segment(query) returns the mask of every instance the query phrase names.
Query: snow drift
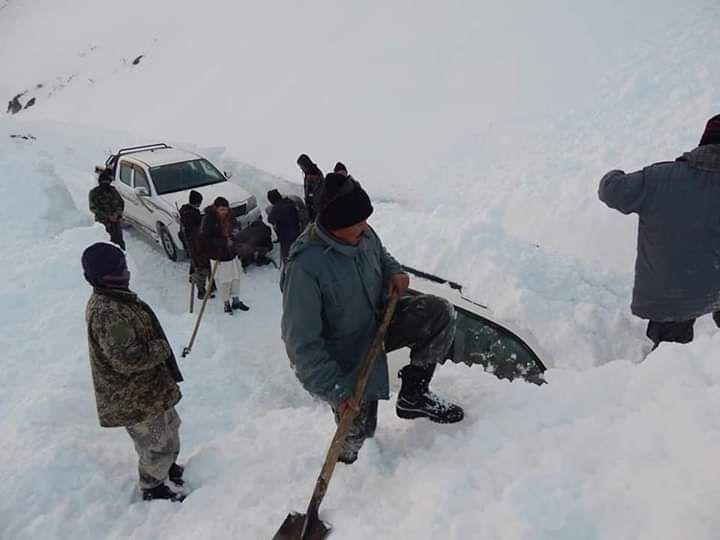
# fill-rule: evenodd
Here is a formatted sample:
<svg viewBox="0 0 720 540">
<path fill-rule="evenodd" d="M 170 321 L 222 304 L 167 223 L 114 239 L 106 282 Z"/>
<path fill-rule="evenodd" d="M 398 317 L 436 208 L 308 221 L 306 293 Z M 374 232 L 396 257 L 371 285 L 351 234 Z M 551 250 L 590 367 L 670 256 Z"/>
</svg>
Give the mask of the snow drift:
<svg viewBox="0 0 720 540">
<path fill-rule="evenodd" d="M 446 5 L 314 2 L 282 7 L 214 0 L 208 3 L 130 2 L 113 13 L 101 2 L 0 1 L 0 95 L 35 104 L 0 121 L 0 226 L 6 275 L 0 290 L 0 345 L 4 351 L 0 387 L 0 538 L 269 538 L 290 509 L 303 509 L 334 426 L 327 409 L 303 392 L 289 368 L 279 337 L 280 297 L 273 269 L 253 269 L 241 283 L 241 295 L 253 310 L 230 321 L 212 304 L 191 357 L 183 361 L 182 452 L 193 494 L 183 505 L 141 503 L 134 493 L 135 456 L 125 432 L 97 427 L 82 316 L 89 290 L 80 273 L 80 252 L 105 234 L 85 210 L 94 167 L 112 148 L 159 138 L 201 151 L 218 161 L 262 201 L 267 188 L 296 189 L 294 158 L 305 150 L 326 168 L 341 158 L 367 186 L 377 206 L 371 222 L 400 261 L 466 284 L 466 292 L 533 330 L 552 357 L 547 386 L 511 384 L 465 366 L 444 366 L 433 385 L 464 405 L 468 420 L 454 427 L 395 419 L 391 402 L 380 405 L 379 430 L 354 466 L 338 470 L 322 511 L 339 538 L 666 539 L 716 537 L 714 457 L 720 449 L 720 425 L 716 419 L 720 373 L 712 354 L 719 344 L 711 320 L 699 320 L 692 346 L 664 345 L 639 364 L 646 350 L 642 323 L 628 315 L 635 221 L 606 211 L 594 198 L 599 176 L 613 166 L 632 169 L 654 160 L 671 159 L 697 143 L 703 122 L 720 106 L 719 6 L 713 1 L 641 1 L 628 5 L 587 5 L 554 0 L 540 8 L 528 2 L 452 2 Z M 194 321 L 186 312 L 186 267 L 167 262 L 158 249 L 130 231 L 128 239 L 133 288 L 154 307 L 176 351 L 184 345 Z"/>
</svg>

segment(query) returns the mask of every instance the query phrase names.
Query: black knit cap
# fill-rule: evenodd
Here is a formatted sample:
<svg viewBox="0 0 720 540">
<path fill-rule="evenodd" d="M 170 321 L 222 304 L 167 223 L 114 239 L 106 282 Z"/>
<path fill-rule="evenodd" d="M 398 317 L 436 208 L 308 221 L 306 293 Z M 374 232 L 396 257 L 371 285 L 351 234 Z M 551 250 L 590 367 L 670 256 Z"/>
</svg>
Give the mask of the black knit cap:
<svg viewBox="0 0 720 540">
<path fill-rule="evenodd" d="M 334 172 L 339 173 L 339 172 L 343 172 L 347 173 L 348 172 L 346 167 L 343 163 L 338 161 L 335 166 L 334 168 Z"/>
<path fill-rule="evenodd" d="M 213 206 L 218 207 L 225 207 L 229 208 L 229 203 L 227 199 L 221 196 L 219 196 L 213 201 Z"/>
<path fill-rule="evenodd" d="M 268 201 L 272 204 L 274 204 L 282 199 L 282 195 L 280 193 L 277 189 L 272 189 L 267 192 L 267 197 Z"/>
<path fill-rule="evenodd" d="M 194 206 L 199 206 L 202 202 L 203 199 L 202 194 L 197 191 L 193 190 L 191 190 L 189 196 L 189 203 Z"/>
<path fill-rule="evenodd" d="M 300 155 L 297 159 L 297 164 L 302 167 L 308 167 L 314 164 L 307 154 L 300 154 Z"/>
<path fill-rule="evenodd" d="M 374 211 L 369 196 L 357 181 L 350 177 L 337 173 L 330 173 L 326 176 L 321 198 L 319 221 L 322 226 L 329 230 L 336 230 L 351 226 L 366 220 Z"/>
<path fill-rule="evenodd" d="M 114 180 L 113 175 L 112 169 L 108 168 L 105 168 L 99 172 L 98 178 L 98 182 L 106 182 L 110 183 Z"/>
<path fill-rule="evenodd" d="M 720 115 L 716 115 L 710 119 L 707 123 L 703 134 L 699 144 L 701 146 L 705 145 L 720 144 Z"/>
<path fill-rule="evenodd" d="M 112 244 L 103 242 L 98 242 L 85 249 L 82 255 L 81 262 L 86 280 L 93 286 L 102 286 L 102 277 L 120 274 L 126 267 L 126 260 L 124 252 L 118 247 Z"/>
</svg>

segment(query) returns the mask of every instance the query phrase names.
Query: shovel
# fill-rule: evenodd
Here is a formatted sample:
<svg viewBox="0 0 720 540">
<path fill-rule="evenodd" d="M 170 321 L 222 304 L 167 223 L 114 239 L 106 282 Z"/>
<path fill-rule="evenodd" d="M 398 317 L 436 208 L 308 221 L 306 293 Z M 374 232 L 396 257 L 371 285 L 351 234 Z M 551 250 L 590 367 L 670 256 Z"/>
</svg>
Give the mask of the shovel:
<svg viewBox="0 0 720 540">
<path fill-rule="evenodd" d="M 272 540 L 324 540 L 331 531 L 331 527 L 319 519 L 318 511 L 326 492 L 349 429 L 358 412 L 352 409 L 348 408 L 341 418 L 340 422 L 336 430 L 305 514 L 292 512 L 288 515 L 278 531 L 274 536 Z M 372 369 L 375 359 L 382 350 L 384 345 L 384 338 L 394 313 L 398 297 L 396 293 L 390 297 L 383 319 L 365 358 L 360 368 L 353 392 L 353 396 L 358 402 L 362 399 L 367 380 Z"/>
<path fill-rule="evenodd" d="M 192 314 L 194 309 L 194 295 L 195 285 L 193 281 L 191 281 L 190 286 L 190 290 L 189 309 L 189 313 Z"/>
<path fill-rule="evenodd" d="M 212 270 L 208 290 L 203 299 L 193 331 L 188 345 L 184 347 L 181 356 L 184 358 L 190 353 L 200 325 L 207 301 L 210 295 L 209 292 L 214 282 L 215 275 L 220 261 L 215 261 Z M 192 301 L 192 295 L 191 297 L 191 303 Z"/>
</svg>

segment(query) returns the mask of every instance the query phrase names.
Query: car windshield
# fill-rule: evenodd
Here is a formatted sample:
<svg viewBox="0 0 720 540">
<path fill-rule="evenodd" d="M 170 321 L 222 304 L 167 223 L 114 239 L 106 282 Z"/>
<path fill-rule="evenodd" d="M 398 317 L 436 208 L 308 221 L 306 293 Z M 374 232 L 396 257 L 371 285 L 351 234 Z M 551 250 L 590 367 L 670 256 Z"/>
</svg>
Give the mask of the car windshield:
<svg viewBox="0 0 720 540">
<path fill-rule="evenodd" d="M 150 172 L 158 194 L 165 194 L 194 188 L 202 186 L 226 181 L 226 179 L 210 162 L 204 159 L 195 160 L 159 166 L 150 168 Z"/>
</svg>

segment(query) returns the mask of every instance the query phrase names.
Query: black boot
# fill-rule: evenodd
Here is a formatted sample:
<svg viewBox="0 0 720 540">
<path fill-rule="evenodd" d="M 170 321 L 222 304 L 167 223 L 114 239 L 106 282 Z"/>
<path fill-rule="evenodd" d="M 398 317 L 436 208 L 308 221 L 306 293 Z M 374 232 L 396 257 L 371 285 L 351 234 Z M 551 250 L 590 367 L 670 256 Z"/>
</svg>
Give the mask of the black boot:
<svg viewBox="0 0 720 540">
<path fill-rule="evenodd" d="M 229 301 L 225 301 L 224 304 L 224 312 L 229 314 L 231 315 L 233 314 L 233 310 L 231 305 Z"/>
<path fill-rule="evenodd" d="M 244 311 L 248 311 L 250 308 L 241 301 L 240 301 L 238 297 L 233 297 L 232 300 L 232 309 L 238 309 Z"/>
<path fill-rule="evenodd" d="M 170 468 L 168 472 L 168 476 L 171 482 L 179 486 L 184 486 L 183 474 L 185 468 L 175 463 L 173 463 Z"/>
<path fill-rule="evenodd" d="M 406 366 L 399 371 L 398 376 L 402 378 L 402 384 L 396 406 L 396 413 L 400 418 L 411 419 L 424 417 L 434 422 L 441 423 L 453 423 L 461 421 L 465 415 L 462 408 L 441 398 L 429 390 L 429 384 L 435 369 L 435 364 L 429 367 L 423 368 L 411 365 Z"/>
<path fill-rule="evenodd" d="M 185 496 L 179 493 L 173 491 L 164 483 L 153 488 L 147 489 L 142 489 L 142 497 L 144 501 L 159 500 L 168 500 L 174 502 L 182 502 L 185 498 Z"/>
<path fill-rule="evenodd" d="M 198 287 L 198 299 L 202 300 L 204 299 L 206 294 L 208 294 L 208 298 L 213 299 L 211 298 L 215 298 L 215 294 L 213 290 L 212 290 L 208 293 L 206 288 L 204 285 Z"/>
</svg>

